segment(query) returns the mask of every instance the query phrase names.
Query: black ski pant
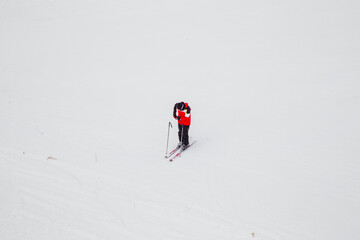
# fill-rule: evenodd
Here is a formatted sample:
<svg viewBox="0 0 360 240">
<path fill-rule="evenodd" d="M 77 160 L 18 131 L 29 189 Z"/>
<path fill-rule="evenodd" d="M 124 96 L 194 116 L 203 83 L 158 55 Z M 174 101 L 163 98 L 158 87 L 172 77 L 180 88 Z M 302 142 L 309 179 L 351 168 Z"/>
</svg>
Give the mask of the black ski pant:
<svg viewBox="0 0 360 240">
<path fill-rule="evenodd" d="M 179 132 L 178 130 L 179 141 L 183 143 L 183 144 L 187 146 L 189 143 L 189 135 L 188 137 L 189 127 L 191 126 L 189 126 L 178 124 Z"/>
</svg>

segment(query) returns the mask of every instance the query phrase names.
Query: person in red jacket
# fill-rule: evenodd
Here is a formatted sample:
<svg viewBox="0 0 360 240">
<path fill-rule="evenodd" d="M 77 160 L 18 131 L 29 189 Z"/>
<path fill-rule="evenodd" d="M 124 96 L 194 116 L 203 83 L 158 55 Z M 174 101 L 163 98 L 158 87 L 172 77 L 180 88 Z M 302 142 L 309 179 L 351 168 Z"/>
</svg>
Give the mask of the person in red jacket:
<svg viewBox="0 0 360 240">
<path fill-rule="evenodd" d="M 191 109 L 188 103 L 181 102 L 174 104 L 173 117 L 178 120 L 178 126 L 179 130 L 178 132 L 179 142 L 179 146 L 183 149 L 184 149 L 188 146 L 189 142 L 189 138 L 188 134 L 191 122 Z"/>
</svg>

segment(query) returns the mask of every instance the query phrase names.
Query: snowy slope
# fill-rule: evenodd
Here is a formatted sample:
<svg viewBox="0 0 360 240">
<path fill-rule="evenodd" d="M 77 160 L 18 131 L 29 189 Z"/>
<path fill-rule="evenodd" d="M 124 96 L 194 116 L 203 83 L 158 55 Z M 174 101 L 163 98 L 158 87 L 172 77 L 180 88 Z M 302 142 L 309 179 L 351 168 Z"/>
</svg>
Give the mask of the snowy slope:
<svg viewBox="0 0 360 240">
<path fill-rule="evenodd" d="M 282 240 L 320 240 L 357 239 L 360 222 L 360 111 L 360 47 L 360 5 L 358 1 L 229 1 L 184 1 L 162 0 L 150 1 L 18 0 L 1 0 L 0 8 L 0 239 L 87 239 L 150 239 L 195 240 L 201 239 Z M 168 121 L 176 122 L 171 118 L 173 103 L 186 100 L 192 108 L 192 125 L 189 134 L 200 141 L 171 164 L 164 158 Z M 172 128 L 170 146 L 176 145 L 176 129 Z"/>
</svg>

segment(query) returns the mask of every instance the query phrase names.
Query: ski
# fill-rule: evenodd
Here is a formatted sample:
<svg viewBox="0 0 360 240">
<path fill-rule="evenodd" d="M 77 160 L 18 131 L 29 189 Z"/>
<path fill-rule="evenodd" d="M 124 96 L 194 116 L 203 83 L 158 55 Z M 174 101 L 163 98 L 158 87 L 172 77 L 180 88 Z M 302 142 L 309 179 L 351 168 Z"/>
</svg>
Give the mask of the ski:
<svg viewBox="0 0 360 240">
<path fill-rule="evenodd" d="M 170 152 L 166 155 L 165 154 L 165 158 L 168 158 L 175 154 L 180 148 L 181 147 L 176 147 L 175 149 Z"/>
<path fill-rule="evenodd" d="M 176 148 L 167 154 L 166 153 L 165 158 L 169 158 L 177 152 L 180 148 L 180 146 L 177 146 Z M 190 142 L 194 142 L 192 140 L 192 137 L 190 137 Z"/>
<path fill-rule="evenodd" d="M 175 154 L 171 154 L 173 155 L 169 160 L 169 161 L 173 161 L 175 158 L 179 157 L 182 153 L 183 152 L 189 148 L 194 144 L 198 141 L 196 140 L 193 141 L 187 146 L 188 147 L 183 150 L 179 149 L 181 150 L 174 155 Z"/>
</svg>

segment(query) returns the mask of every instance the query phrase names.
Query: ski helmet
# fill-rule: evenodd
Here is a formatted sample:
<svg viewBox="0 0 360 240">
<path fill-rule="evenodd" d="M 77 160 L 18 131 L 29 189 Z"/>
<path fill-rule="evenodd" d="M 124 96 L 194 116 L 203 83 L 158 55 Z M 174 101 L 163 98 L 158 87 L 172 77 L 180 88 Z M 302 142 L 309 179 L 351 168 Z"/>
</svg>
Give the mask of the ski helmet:
<svg viewBox="0 0 360 240">
<path fill-rule="evenodd" d="M 179 102 L 181 103 L 177 103 L 177 109 L 182 110 L 184 110 L 185 106 L 184 102 Z"/>
</svg>

